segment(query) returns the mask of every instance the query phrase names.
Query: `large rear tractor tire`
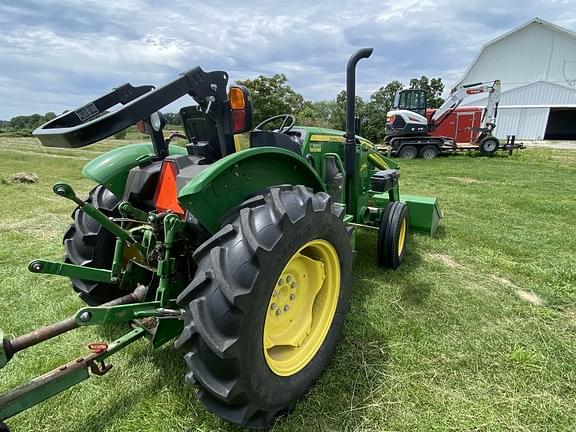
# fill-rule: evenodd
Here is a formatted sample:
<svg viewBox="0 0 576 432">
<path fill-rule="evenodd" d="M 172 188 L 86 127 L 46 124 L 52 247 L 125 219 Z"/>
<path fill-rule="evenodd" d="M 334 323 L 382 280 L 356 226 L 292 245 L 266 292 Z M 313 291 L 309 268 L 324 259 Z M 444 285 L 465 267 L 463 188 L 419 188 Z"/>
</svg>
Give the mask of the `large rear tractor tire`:
<svg viewBox="0 0 576 432">
<path fill-rule="evenodd" d="M 190 369 L 185 381 L 201 386 L 197 396 L 211 412 L 235 424 L 255 428 L 267 428 L 276 416 L 290 411 L 327 366 L 341 334 L 351 289 L 352 255 L 350 232 L 343 221 L 344 209 L 323 192 L 315 193 L 302 186 L 283 186 L 273 188 L 241 205 L 220 231 L 198 248 L 194 257 L 198 265 L 197 275 L 176 300 L 185 311 L 185 327 L 175 346 L 187 348 L 185 359 Z"/>
<path fill-rule="evenodd" d="M 112 265 L 115 245 L 115 236 L 84 212 L 81 208 L 77 207 L 72 214 L 73 222 L 65 234 L 63 241 L 65 248 L 65 262 L 78 265 L 106 269 L 110 269 Z M 116 285 L 71 278 L 73 288 L 88 305 L 97 305 L 113 299 L 121 295 Z M 86 201 L 110 217 L 119 217 L 118 205 L 119 201 L 110 191 L 100 184 L 91 190 Z"/>
<path fill-rule="evenodd" d="M 393 202 L 389 202 L 383 212 L 378 234 L 377 253 L 379 265 L 386 268 L 396 269 L 401 265 L 404 260 L 409 233 L 408 209 L 406 204 L 402 202 L 397 201 Z"/>
</svg>

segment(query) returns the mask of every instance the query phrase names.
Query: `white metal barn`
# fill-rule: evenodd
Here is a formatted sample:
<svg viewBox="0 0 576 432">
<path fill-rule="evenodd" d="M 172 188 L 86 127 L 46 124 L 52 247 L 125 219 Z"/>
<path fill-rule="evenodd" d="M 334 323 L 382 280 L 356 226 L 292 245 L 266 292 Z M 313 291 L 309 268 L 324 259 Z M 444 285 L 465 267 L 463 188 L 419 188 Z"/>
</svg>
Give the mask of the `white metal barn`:
<svg viewBox="0 0 576 432">
<path fill-rule="evenodd" d="M 549 139 L 576 139 L 576 33 L 540 19 L 535 18 L 484 45 L 462 78 L 462 83 L 470 83 L 500 79 L 502 83 L 502 96 L 498 110 L 496 136 L 505 139 L 507 135 L 515 135 L 520 139 L 536 140 Z M 463 105 L 483 105 L 486 99 L 467 99 Z"/>
</svg>

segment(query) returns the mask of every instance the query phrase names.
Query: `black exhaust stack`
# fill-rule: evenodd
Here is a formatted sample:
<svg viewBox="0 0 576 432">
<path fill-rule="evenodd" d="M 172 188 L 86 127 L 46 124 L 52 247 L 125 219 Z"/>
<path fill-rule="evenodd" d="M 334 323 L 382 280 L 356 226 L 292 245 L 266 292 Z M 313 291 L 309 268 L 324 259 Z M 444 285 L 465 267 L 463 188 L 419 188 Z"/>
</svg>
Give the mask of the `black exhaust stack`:
<svg viewBox="0 0 576 432">
<path fill-rule="evenodd" d="M 355 52 L 350 58 L 347 64 L 346 77 L 346 95 L 347 99 L 346 116 L 346 131 L 345 154 L 345 162 L 346 176 L 349 181 L 353 179 L 355 174 L 356 159 L 355 108 L 355 85 L 356 65 L 361 59 L 370 57 L 374 48 L 364 48 Z M 350 194 L 350 187 L 347 187 L 347 194 Z"/>
</svg>

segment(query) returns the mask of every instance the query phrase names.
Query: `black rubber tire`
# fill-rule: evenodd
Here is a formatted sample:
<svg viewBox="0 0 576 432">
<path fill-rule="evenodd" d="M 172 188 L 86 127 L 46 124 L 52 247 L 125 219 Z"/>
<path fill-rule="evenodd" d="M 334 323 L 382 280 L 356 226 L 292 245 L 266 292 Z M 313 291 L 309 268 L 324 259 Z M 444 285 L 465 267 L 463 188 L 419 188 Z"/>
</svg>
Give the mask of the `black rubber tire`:
<svg viewBox="0 0 576 432">
<path fill-rule="evenodd" d="M 498 139 L 493 136 L 485 136 L 479 143 L 479 149 L 481 154 L 485 156 L 491 156 L 495 154 L 498 149 L 500 144 Z"/>
<path fill-rule="evenodd" d="M 418 155 L 418 149 L 414 146 L 410 145 L 406 145 L 401 148 L 398 153 L 398 156 L 401 158 L 410 160 L 411 159 L 415 159 Z"/>
<path fill-rule="evenodd" d="M 420 157 L 424 159 L 429 160 L 436 158 L 440 153 L 440 151 L 437 146 L 431 145 L 425 145 L 420 151 Z"/>
<path fill-rule="evenodd" d="M 327 366 L 340 337 L 345 315 L 348 310 L 352 278 L 352 263 L 351 230 L 343 222 L 344 208 L 336 203 L 324 192 L 314 193 L 303 186 L 283 186 L 273 188 L 245 202 L 223 228 L 197 249 L 194 256 L 199 268 L 195 278 L 176 300 L 185 311 L 183 332 L 176 342 L 176 347 L 186 347 L 185 359 L 191 371 L 185 376 L 188 383 L 197 383 L 201 387 L 197 396 L 210 411 L 232 423 L 251 428 L 267 428 L 278 414 L 289 413 Z M 309 241 L 320 238 L 329 241 L 335 248 L 339 256 L 341 275 L 340 293 L 331 327 L 318 352 L 302 370 L 288 377 L 278 376 L 269 368 L 264 357 L 262 337 L 265 318 L 271 294 L 286 263 L 299 248 Z"/>
<path fill-rule="evenodd" d="M 70 226 L 64 236 L 63 241 L 65 248 L 64 262 L 73 264 L 105 269 L 110 269 L 112 265 L 115 245 L 115 236 L 84 212 L 81 208 L 77 207 L 72 214 L 74 221 Z M 123 294 L 118 292 L 118 286 L 116 285 L 71 278 L 72 287 L 87 304 L 95 306 L 113 299 Z M 111 192 L 102 185 L 98 185 L 90 191 L 86 201 L 110 217 L 119 217 L 118 205 L 119 201 Z"/>
<path fill-rule="evenodd" d="M 382 267 L 394 269 L 398 268 L 402 263 L 404 259 L 409 235 L 409 230 L 408 209 L 406 204 L 402 202 L 397 201 L 393 202 L 389 202 L 383 212 L 378 233 L 377 253 L 378 263 Z M 403 220 L 405 220 L 406 226 L 405 230 L 404 244 L 402 248 L 402 253 L 398 253 L 400 246 L 399 242 L 400 238 L 401 225 Z"/>
</svg>

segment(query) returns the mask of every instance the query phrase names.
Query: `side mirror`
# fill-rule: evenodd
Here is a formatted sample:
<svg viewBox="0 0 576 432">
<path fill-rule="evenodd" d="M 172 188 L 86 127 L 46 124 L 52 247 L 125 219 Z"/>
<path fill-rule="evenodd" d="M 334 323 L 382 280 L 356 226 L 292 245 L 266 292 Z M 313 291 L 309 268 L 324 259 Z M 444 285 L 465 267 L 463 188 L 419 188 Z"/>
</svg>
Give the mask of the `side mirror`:
<svg viewBox="0 0 576 432">
<path fill-rule="evenodd" d="M 136 123 L 136 127 L 140 132 L 151 136 L 156 156 L 162 160 L 168 155 L 168 146 L 169 142 L 166 141 L 163 134 L 163 129 L 166 124 L 166 119 L 160 111 L 155 111 L 148 118 L 141 120 Z"/>
<path fill-rule="evenodd" d="M 148 118 L 138 121 L 135 126 L 140 133 L 148 135 L 151 135 L 155 132 L 163 131 L 162 130 L 166 124 L 165 116 L 159 111 L 158 111 L 151 114 Z"/>
<path fill-rule="evenodd" d="M 238 85 L 231 86 L 228 94 L 229 106 L 231 111 L 232 125 L 232 133 L 237 134 L 249 131 L 252 129 L 253 117 L 253 109 L 249 91 L 246 87 Z"/>
</svg>

